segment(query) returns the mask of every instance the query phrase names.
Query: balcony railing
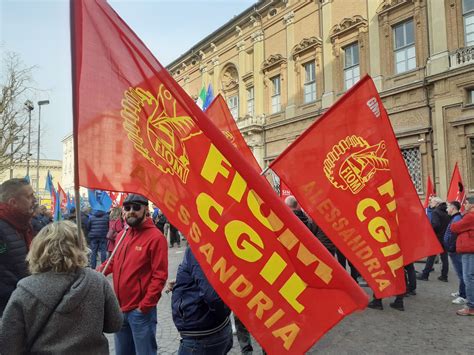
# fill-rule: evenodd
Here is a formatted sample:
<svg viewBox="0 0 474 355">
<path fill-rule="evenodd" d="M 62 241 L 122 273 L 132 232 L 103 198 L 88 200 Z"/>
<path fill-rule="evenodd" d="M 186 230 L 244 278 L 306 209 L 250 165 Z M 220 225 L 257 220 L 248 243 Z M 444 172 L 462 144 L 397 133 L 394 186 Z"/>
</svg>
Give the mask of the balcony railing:
<svg viewBox="0 0 474 355">
<path fill-rule="evenodd" d="M 461 48 L 450 54 L 450 68 L 452 69 L 460 67 L 474 63 L 474 46 L 469 46 L 471 47 Z"/>
</svg>

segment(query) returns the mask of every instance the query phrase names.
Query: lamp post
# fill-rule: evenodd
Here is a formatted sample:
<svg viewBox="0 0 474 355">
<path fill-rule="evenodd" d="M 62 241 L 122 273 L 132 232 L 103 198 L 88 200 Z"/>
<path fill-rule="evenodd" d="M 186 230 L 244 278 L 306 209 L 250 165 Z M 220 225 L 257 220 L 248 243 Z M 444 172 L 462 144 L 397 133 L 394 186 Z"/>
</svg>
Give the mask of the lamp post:
<svg viewBox="0 0 474 355">
<path fill-rule="evenodd" d="M 25 108 L 28 112 L 29 116 L 28 125 L 28 134 L 27 153 L 27 170 L 26 174 L 29 178 L 30 157 L 31 141 L 31 112 L 34 108 L 33 102 L 29 100 L 28 100 L 24 103 L 25 107 Z"/>
<path fill-rule="evenodd" d="M 38 197 L 39 195 L 39 179 L 40 151 L 40 138 L 41 118 L 41 106 L 49 104 L 51 102 L 48 100 L 41 100 L 43 101 L 38 101 L 39 112 L 38 119 L 38 131 L 37 152 L 37 164 L 36 179 L 37 177 L 36 186 L 36 190 Z"/>
</svg>

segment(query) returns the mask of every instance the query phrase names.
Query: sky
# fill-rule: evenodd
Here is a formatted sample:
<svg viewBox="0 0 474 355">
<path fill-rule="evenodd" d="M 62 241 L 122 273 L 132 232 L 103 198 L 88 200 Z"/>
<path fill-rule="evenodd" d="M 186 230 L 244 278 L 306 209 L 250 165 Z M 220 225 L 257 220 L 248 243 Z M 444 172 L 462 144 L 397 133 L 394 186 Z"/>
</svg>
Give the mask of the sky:
<svg viewBox="0 0 474 355">
<path fill-rule="evenodd" d="M 42 106 L 41 115 L 41 142 L 40 155 L 42 159 L 62 159 L 62 140 L 72 132 L 72 113 L 69 18 L 69 0 L 0 0 L 0 57 L 2 61 L 6 52 L 17 52 L 26 67 L 33 67 L 33 83 L 34 91 L 31 95 L 31 100 L 36 104 L 32 114 L 33 126 L 37 128 L 38 112 L 37 101 L 49 100 L 51 104 Z M 135 32 L 163 65 L 167 65 L 189 49 L 195 44 L 256 2 L 255 0 L 109 0 L 110 4 Z"/>
</svg>

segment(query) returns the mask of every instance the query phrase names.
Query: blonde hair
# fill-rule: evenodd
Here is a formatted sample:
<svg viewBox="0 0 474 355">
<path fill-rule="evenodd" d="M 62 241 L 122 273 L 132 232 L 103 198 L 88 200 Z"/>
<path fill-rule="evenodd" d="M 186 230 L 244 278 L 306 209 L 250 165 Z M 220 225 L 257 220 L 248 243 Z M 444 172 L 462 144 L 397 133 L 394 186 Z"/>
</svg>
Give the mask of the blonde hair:
<svg viewBox="0 0 474 355">
<path fill-rule="evenodd" d="M 57 272 L 73 272 L 78 268 L 82 268 L 86 266 L 88 262 L 88 250 L 86 246 L 86 241 L 80 228 L 79 231 L 79 236 L 82 240 L 82 247 L 79 246 L 78 236 L 78 230 L 77 225 L 69 221 L 60 221 L 48 225 L 43 228 L 32 241 L 29 252 L 26 258 L 29 265 L 29 271 L 33 274 L 50 271 Z"/>
</svg>

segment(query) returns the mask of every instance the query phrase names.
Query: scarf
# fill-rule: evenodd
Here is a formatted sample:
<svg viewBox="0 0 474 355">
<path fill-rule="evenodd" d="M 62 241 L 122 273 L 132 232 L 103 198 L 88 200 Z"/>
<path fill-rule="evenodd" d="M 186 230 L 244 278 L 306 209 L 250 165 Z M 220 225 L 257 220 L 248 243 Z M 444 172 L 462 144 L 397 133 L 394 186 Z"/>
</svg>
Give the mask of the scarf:
<svg viewBox="0 0 474 355">
<path fill-rule="evenodd" d="M 12 226 L 24 239 L 28 249 L 29 250 L 30 245 L 33 238 L 33 233 L 31 225 L 31 215 L 23 213 L 14 208 L 8 204 L 0 202 L 0 219 L 3 220 Z"/>
</svg>

